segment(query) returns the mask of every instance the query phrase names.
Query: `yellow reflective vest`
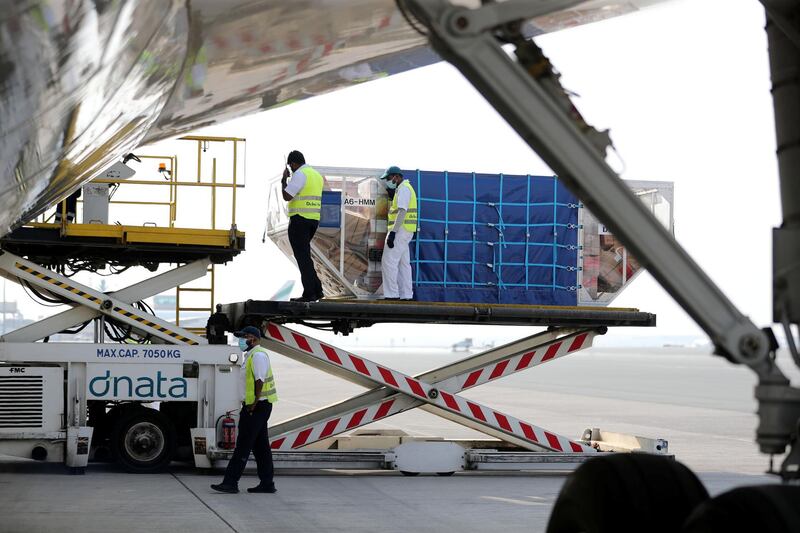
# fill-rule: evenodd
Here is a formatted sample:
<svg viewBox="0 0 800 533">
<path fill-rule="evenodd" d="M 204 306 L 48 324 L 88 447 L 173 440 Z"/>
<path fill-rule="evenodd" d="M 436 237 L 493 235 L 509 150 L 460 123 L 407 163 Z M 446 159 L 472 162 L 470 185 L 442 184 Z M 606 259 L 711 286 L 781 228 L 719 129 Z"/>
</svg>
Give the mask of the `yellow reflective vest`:
<svg viewBox="0 0 800 533">
<path fill-rule="evenodd" d="M 310 166 L 306 165 L 299 170 L 305 175 L 306 179 L 304 187 L 288 203 L 288 216 L 299 215 L 307 219 L 320 221 L 320 216 L 322 200 L 323 180 L 322 175 Z"/>
<path fill-rule="evenodd" d="M 393 199 L 388 215 L 388 231 L 392 231 L 398 214 L 398 202 L 399 192 L 401 188 L 406 187 L 410 192 L 410 199 L 408 209 L 402 227 L 407 231 L 414 233 L 417 229 L 417 197 L 415 192 L 408 180 L 403 180 L 398 187 Z"/>
<path fill-rule="evenodd" d="M 260 346 L 256 346 L 251 349 L 247 355 L 247 360 L 245 364 L 245 402 L 248 406 L 256 401 L 255 394 L 255 381 L 253 366 L 253 356 L 258 352 L 262 352 L 268 356 L 266 350 Z M 267 376 L 263 383 L 260 398 L 265 398 L 271 403 L 276 403 L 278 400 L 271 364 Z"/>
</svg>

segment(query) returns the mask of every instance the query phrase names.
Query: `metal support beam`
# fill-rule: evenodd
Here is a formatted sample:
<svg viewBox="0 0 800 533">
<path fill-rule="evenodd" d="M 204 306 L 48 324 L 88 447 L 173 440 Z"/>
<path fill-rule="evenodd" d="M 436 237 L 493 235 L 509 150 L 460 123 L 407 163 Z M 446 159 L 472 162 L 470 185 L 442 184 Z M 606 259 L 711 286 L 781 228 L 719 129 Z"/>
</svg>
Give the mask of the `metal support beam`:
<svg viewBox="0 0 800 533">
<path fill-rule="evenodd" d="M 790 352 L 796 365 L 800 368 L 800 356 L 791 325 L 800 323 L 800 203 L 800 101 L 800 6 L 797 1 L 775 0 L 763 0 L 767 13 L 766 33 L 768 38 L 773 102 L 775 119 L 777 152 L 783 220 L 780 228 L 773 229 L 773 320 L 782 324 Z M 755 392 L 759 403 L 759 425 L 757 429 L 757 439 L 762 453 L 781 454 L 790 445 L 790 452 L 782 464 L 779 474 L 786 480 L 800 480 L 800 389 L 787 383 L 760 383 Z"/>
<path fill-rule="evenodd" d="M 358 327 L 365 327 L 380 323 L 474 324 L 591 328 L 616 326 L 635 327 L 652 327 L 656 325 L 656 315 L 635 309 L 591 307 L 544 306 L 501 304 L 480 304 L 460 302 L 396 302 L 355 300 L 306 302 L 268 301 L 248 300 L 247 301 L 222 305 L 221 309 L 235 328 L 240 328 L 246 325 L 259 325 L 263 322 L 286 323 L 309 321 L 318 324 L 329 324 L 335 332 L 347 334 Z"/>
<path fill-rule="evenodd" d="M 768 24 L 773 24 L 777 26 L 784 35 L 795 47 L 800 48 L 800 28 L 797 23 L 796 12 L 798 7 L 795 0 L 760 0 L 764 6 L 767 14 Z"/>
</svg>

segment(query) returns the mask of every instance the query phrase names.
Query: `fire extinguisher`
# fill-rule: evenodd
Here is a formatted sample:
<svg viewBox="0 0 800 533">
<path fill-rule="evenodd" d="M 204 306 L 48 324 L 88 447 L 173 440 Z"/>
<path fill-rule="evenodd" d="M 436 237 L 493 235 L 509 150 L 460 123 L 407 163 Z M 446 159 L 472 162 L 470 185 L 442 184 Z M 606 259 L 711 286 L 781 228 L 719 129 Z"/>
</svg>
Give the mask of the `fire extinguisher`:
<svg viewBox="0 0 800 533">
<path fill-rule="evenodd" d="M 236 438 L 236 425 L 235 420 L 231 417 L 231 412 L 227 412 L 222 420 L 222 440 L 221 447 L 224 449 L 231 449 L 235 448 Z"/>
</svg>

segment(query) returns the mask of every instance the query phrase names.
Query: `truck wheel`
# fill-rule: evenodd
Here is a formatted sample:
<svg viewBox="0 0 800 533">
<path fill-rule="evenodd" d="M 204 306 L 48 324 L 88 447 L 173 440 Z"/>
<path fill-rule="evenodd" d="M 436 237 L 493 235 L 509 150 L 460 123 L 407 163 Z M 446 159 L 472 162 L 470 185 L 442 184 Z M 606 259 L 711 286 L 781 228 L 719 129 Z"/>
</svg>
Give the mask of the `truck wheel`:
<svg viewBox="0 0 800 533">
<path fill-rule="evenodd" d="M 682 531 L 686 533 L 710 533 L 738 531 L 758 531 L 762 533 L 786 533 L 800 531 L 800 486 L 765 485 L 738 488 L 724 493 L 703 503 L 692 513 Z"/>
<path fill-rule="evenodd" d="M 580 466 L 566 481 L 555 504 L 548 524 L 547 533 L 593 533 L 647 531 L 651 533 L 665 533 L 678 531 L 695 507 L 708 499 L 708 493 L 697 477 L 686 467 L 673 459 L 646 454 L 612 454 L 591 459 Z"/>
<path fill-rule="evenodd" d="M 152 473 L 160 471 L 167 467 L 174 457 L 175 449 L 175 430 L 168 418 L 158 411 L 147 408 L 135 408 L 121 414 L 112 432 L 111 443 L 112 450 L 115 460 L 124 468 L 130 472 L 137 473 Z"/>
</svg>

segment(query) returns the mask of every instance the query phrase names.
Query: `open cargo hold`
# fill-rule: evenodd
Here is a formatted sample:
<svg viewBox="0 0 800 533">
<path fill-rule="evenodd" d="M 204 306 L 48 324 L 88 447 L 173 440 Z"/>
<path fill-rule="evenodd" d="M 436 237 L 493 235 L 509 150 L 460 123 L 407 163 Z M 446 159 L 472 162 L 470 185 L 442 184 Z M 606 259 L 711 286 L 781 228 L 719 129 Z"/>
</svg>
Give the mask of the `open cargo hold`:
<svg viewBox="0 0 800 533">
<path fill-rule="evenodd" d="M 404 171 L 418 195 L 418 233 L 411 245 L 412 271 L 415 299 L 422 301 L 529 304 L 534 305 L 608 305 L 641 270 L 639 264 L 556 177 L 413 170 Z M 325 176 L 322 222 L 312 245 L 313 256 L 327 295 L 370 299 L 382 296 L 380 263 L 387 227 L 388 197 L 378 179 L 383 169 L 314 167 Z M 673 186 L 671 182 L 625 181 L 656 217 L 672 232 L 673 226 Z M 288 257 L 293 257 L 286 232 L 288 221 L 278 182 L 269 190 L 267 234 Z"/>
</svg>

